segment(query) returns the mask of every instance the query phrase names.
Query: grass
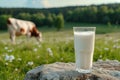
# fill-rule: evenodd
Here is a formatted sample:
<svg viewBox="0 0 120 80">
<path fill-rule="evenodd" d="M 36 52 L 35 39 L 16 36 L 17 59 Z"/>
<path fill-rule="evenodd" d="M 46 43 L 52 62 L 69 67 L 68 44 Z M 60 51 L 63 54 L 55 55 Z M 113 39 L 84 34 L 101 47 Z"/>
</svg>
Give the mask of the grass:
<svg viewBox="0 0 120 80">
<path fill-rule="evenodd" d="M 44 64 L 49 64 L 55 62 L 75 62 L 74 53 L 73 34 L 72 26 L 94 26 L 94 25 L 97 27 L 97 31 L 95 43 L 94 60 L 95 61 L 96 61 L 100 59 L 105 60 L 109 59 L 113 60 L 117 60 L 120 61 L 120 34 L 118 31 L 120 28 L 112 28 L 116 25 L 114 25 L 110 28 L 111 27 L 104 27 L 107 25 L 94 24 L 80 24 L 70 23 L 65 25 L 66 27 L 61 31 L 57 32 L 54 28 L 50 28 L 49 30 L 45 28 L 40 29 L 43 33 L 43 42 L 40 44 L 39 45 L 33 37 L 30 41 L 26 41 L 26 39 L 24 36 L 20 37 L 18 37 L 16 41 L 17 43 L 16 45 L 12 45 L 9 39 L 9 36 L 7 32 L 1 32 L 0 37 L 0 80 L 23 80 L 27 71 L 31 70 L 31 69 L 41 65 Z M 102 34 L 97 34 L 100 33 Z"/>
</svg>

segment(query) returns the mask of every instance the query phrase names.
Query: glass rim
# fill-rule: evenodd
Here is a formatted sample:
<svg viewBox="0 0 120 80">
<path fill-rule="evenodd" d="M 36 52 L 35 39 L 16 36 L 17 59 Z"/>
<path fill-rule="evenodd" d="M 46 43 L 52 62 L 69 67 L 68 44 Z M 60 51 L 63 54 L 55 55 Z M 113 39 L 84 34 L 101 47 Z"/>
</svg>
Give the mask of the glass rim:
<svg viewBox="0 0 120 80">
<path fill-rule="evenodd" d="M 97 28 L 95 27 L 72 27 L 75 28 Z"/>
<path fill-rule="evenodd" d="M 76 32 L 81 31 L 96 31 L 96 27 L 73 27 L 73 31 L 78 31 Z"/>
</svg>

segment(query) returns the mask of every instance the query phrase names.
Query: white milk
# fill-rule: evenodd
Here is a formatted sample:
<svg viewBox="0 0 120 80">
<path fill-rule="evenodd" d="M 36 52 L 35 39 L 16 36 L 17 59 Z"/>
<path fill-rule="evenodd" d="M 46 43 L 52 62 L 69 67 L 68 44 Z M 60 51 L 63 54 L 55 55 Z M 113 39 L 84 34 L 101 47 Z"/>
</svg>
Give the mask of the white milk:
<svg viewBox="0 0 120 80">
<path fill-rule="evenodd" d="M 77 70 L 81 69 L 85 69 L 86 70 L 87 69 L 88 70 L 92 68 L 92 64 L 93 56 L 94 46 L 95 32 L 91 31 L 87 31 L 85 32 L 74 32 L 74 43 L 75 51 L 76 65 L 76 69 L 79 69 Z"/>
</svg>

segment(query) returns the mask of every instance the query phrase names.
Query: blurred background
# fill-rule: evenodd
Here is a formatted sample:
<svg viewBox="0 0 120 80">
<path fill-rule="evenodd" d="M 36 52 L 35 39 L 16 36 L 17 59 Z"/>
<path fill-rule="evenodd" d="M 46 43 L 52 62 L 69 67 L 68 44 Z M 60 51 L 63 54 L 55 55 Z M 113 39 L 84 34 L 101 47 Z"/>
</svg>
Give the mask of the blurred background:
<svg viewBox="0 0 120 80">
<path fill-rule="evenodd" d="M 23 80 L 27 72 L 32 69 L 43 64 L 48 64 L 56 62 L 75 62 L 74 44 L 73 27 L 77 26 L 86 27 L 96 27 L 96 31 L 95 48 L 93 62 L 104 60 L 106 61 L 111 60 L 120 61 L 120 0 L 8 0 L 0 0 L 0 80 Z M 40 31 L 42 32 L 43 38 L 43 42 L 39 44 L 34 38 L 32 38 L 28 41 L 27 41 L 25 36 L 17 37 L 16 38 L 16 45 L 11 44 L 9 37 L 9 35 L 7 29 L 7 18 L 12 17 L 24 20 L 26 20 L 34 22 L 39 30 Z"/>
</svg>

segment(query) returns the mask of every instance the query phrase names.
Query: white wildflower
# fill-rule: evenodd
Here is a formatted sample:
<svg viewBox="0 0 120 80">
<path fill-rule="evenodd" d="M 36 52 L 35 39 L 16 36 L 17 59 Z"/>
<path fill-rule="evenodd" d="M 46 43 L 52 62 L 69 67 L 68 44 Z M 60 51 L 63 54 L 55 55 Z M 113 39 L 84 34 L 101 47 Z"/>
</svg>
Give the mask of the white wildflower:
<svg viewBox="0 0 120 80">
<path fill-rule="evenodd" d="M 12 55 L 9 56 L 9 61 L 11 62 L 16 58 Z"/>
<path fill-rule="evenodd" d="M 120 46 L 116 45 L 113 45 L 113 48 L 118 48 L 116 49 L 120 48 Z"/>
<path fill-rule="evenodd" d="M 104 50 L 108 51 L 110 49 L 108 48 L 104 48 Z"/>
<path fill-rule="evenodd" d="M 38 59 L 41 57 L 39 56 L 35 57 Z"/>
<path fill-rule="evenodd" d="M 61 58 L 62 61 L 65 59 Z"/>
<path fill-rule="evenodd" d="M 34 64 L 33 61 L 31 61 L 27 63 L 28 66 L 32 66 Z"/>
<path fill-rule="evenodd" d="M 102 58 L 102 55 L 100 55 L 99 58 Z"/>
<path fill-rule="evenodd" d="M 120 46 L 116 47 L 119 48 L 120 48 Z"/>
<path fill-rule="evenodd" d="M 116 43 L 120 41 L 120 39 L 117 39 L 112 42 Z"/>
<path fill-rule="evenodd" d="M 19 61 L 22 61 L 22 59 L 20 58 L 16 59 Z"/>
<path fill-rule="evenodd" d="M 18 71 L 18 68 L 15 68 L 15 71 Z"/>
<path fill-rule="evenodd" d="M 12 52 L 14 50 L 10 49 L 12 50 L 8 50 L 8 52 Z"/>
<path fill-rule="evenodd" d="M 43 46 L 39 45 L 38 45 L 39 48 Z"/>
<path fill-rule="evenodd" d="M 113 48 L 117 48 L 117 45 L 113 45 Z"/>
<path fill-rule="evenodd" d="M 5 60 L 11 62 L 16 58 L 12 55 L 8 56 L 10 55 L 5 55 Z"/>
<path fill-rule="evenodd" d="M 33 51 L 35 52 L 39 49 L 36 48 L 34 48 Z"/>
<path fill-rule="evenodd" d="M 117 48 L 120 48 L 120 46 L 117 46 Z"/>
<path fill-rule="evenodd" d="M 3 48 L 6 50 L 9 48 L 7 47 Z"/>
<path fill-rule="evenodd" d="M 8 61 L 9 59 L 9 57 L 6 53 L 5 58 L 5 60 Z"/>
<path fill-rule="evenodd" d="M 51 48 L 47 48 L 47 52 L 48 52 L 50 56 L 53 56 L 53 52 L 52 52 Z"/>
<path fill-rule="evenodd" d="M 8 64 L 9 63 L 5 63 L 6 67 Z"/>
</svg>

